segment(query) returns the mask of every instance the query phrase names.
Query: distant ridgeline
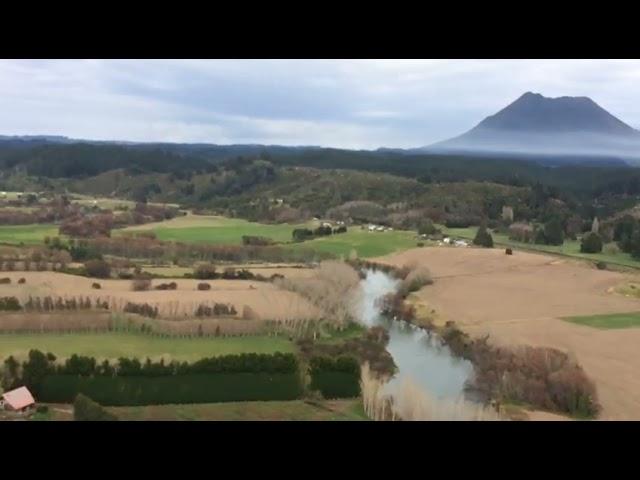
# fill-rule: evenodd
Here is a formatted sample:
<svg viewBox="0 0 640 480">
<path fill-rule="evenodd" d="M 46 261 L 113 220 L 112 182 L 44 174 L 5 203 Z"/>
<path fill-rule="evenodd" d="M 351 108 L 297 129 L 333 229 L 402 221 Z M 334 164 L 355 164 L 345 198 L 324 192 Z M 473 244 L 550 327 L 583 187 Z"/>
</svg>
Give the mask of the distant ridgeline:
<svg viewBox="0 0 640 480">
<path fill-rule="evenodd" d="M 113 142 L 91 142 L 79 141 L 57 142 L 38 137 L 39 140 L 24 140 L 0 136 L 0 167 L 4 170 L 17 169 L 30 175 L 57 178 L 87 177 L 118 169 L 126 169 L 134 173 L 203 172 L 215 172 L 218 166 L 234 169 L 241 168 L 254 159 L 260 158 L 276 165 L 387 172 L 403 176 L 433 175 L 433 181 L 454 181 L 466 179 L 494 181 L 500 179 L 508 179 L 510 175 L 523 175 L 530 181 L 546 179 L 541 165 L 580 164 L 625 166 L 625 162 L 615 155 L 539 154 L 534 153 L 517 155 L 507 153 L 482 151 L 459 154 L 434 153 L 417 149 L 404 150 L 382 149 L 374 151 L 311 147 L 297 147 L 246 145 L 231 145 L 227 146 L 188 144 L 121 144 Z M 506 169 L 510 172 L 501 177 L 500 173 Z M 523 160 L 514 165 L 514 159 Z"/>
</svg>

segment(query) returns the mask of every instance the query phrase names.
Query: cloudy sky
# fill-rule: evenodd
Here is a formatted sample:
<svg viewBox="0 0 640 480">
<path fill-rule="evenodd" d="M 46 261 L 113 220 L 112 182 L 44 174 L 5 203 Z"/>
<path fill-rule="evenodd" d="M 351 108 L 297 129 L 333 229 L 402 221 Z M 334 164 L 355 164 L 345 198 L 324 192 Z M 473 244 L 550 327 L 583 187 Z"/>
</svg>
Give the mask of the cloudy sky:
<svg viewBox="0 0 640 480">
<path fill-rule="evenodd" d="M 550 96 L 588 96 L 610 112 L 635 128 L 640 128 L 640 61 L 631 60 L 101 60 L 0 60 L 0 134 L 13 135 L 50 134 L 84 139 L 218 143 L 250 143 L 329 146 L 349 148 L 412 147 L 422 146 L 460 134 L 528 91 Z"/>
</svg>

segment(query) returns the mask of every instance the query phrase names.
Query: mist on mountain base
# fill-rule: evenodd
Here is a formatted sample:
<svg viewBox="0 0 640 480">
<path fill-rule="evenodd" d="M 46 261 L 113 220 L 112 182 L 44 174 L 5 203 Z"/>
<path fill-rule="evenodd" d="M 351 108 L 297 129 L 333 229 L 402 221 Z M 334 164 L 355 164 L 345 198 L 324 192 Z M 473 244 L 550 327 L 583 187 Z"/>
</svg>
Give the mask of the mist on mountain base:
<svg viewBox="0 0 640 480">
<path fill-rule="evenodd" d="M 634 164 L 640 163 L 640 135 L 636 138 L 601 134 L 589 132 L 537 133 L 513 132 L 506 133 L 501 130 L 485 129 L 425 148 L 424 151 L 436 153 L 483 153 L 490 154 L 499 153 L 521 155 L 569 156 L 574 157 L 584 156 L 588 158 L 597 157 L 618 158 Z"/>
</svg>

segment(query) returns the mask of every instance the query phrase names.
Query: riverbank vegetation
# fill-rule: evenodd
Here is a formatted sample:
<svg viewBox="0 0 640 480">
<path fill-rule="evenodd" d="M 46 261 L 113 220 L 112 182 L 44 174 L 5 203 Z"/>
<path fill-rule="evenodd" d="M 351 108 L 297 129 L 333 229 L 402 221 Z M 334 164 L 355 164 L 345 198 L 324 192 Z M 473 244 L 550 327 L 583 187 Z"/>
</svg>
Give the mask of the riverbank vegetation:
<svg viewBox="0 0 640 480">
<path fill-rule="evenodd" d="M 371 419 L 381 421 L 458 421 L 501 420 L 500 416 L 495 410 L 477 403 L 468 402 L 462 399 L 455 401 L 435 398 L 410 379 L 404 379 L 400 386 L 393 392 L 388 392 L 385 387 L 386 379 L 372 372 L 366 362 L 361 369 L 361 388 L 365 412 Z"/>
<path fill-rule="evenodd" d="M 342 329 L 355 320 L 355 310 L 359 302 L 359 283 L 360 279 L 356 271 L 345 263 L 333 261 L 324 261 L 313 271 L 313 276 L 306 278 L 289 279 L 285 278 L 275 280 L 275 284 L 282 288 L 296 293 L 307 299 L 324 313 L 325 321 L 329 322 Z"/>
<path fill-rule="evenodd" d="M 491 345 L 486 337 L 473 339 L 463 332 L 452 322 L 447 322 L 444 328 L 439 330 L 443 343 L 447 345 L 455 355 L 471 361 L 474 367 L 474 375 L 468 385 L 469 389 L 481 394 L 484 398 L 497 400 L 502 403 L 512 403 L 530 406 L 537 409 L 559 412 L 582 418 L 592 418 L 598 415 L 601 408 L 598 402 L 595 386 L 578 363 L 565 353 L 553 348 L 525 346 L 513 347 L 498 347 Z"/>
<path fill-rule="evenodd" d="M 372 327 L 355 337 L 332 341 L 316 340 L 309 338 L 300 339 L 296 343 L 302 358 L 308 363 L 313 357 L 336 358 L 350 356 L 356 358 L 361 365 L 367 363 L 375 374 L 382 377 L 389 377 L 395 373 L 396 366 L 392 356 L 386 349 L 389 341 L 389 333 L 382 327 Z"/>
</svg>

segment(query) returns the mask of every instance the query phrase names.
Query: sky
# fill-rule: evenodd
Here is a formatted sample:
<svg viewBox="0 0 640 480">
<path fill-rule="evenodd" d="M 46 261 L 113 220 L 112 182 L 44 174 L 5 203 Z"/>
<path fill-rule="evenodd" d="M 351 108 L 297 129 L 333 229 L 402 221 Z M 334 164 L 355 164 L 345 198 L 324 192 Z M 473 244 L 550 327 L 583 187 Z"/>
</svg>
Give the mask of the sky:
<svg viewBox="0 0 640 480">
<path fill-rule="evenodd" d="M 251 60 L 0 60 L 0 135 L 61 135 L 80 139 L 231 144 L 248 143 L 290 145 L 307 145 L 359 149 L 420 147 L 461 134 L 528 91 L 550 96 L 587 96 L 632 127 L 640 129 L 640 60 Z"/>
</svg>

